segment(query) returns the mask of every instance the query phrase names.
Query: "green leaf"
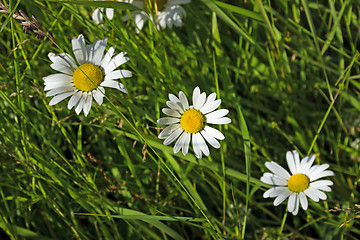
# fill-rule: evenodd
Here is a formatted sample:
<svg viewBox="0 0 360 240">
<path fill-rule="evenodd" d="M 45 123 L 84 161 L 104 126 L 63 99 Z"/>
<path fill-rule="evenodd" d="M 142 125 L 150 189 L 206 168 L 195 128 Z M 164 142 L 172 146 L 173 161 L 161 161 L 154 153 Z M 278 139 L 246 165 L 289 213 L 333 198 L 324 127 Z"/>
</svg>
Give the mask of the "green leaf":
<svg viewBox="0 0 360 240">
<path fill-rule="evenodd" d="M 129 10 L 137 10 L 142 11 L 144 10 L 137 7 L 134 5 L 128 3 L 111 1 L 57 1 L 55 2 L 62 3 L 67 3 L 71 4 L 88 6 L 97 7 L 112 8 L 116 9 Z"/>
</svg>

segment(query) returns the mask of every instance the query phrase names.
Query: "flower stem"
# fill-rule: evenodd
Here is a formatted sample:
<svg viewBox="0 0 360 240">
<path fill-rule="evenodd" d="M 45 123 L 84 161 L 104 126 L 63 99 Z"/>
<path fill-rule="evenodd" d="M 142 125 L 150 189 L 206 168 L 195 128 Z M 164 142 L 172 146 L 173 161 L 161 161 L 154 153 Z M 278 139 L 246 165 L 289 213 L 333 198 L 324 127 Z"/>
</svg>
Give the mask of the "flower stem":
<svg viewBox="0 0 360 240">
<path fill-rule="evenodd" d="M 280 240 L 281 239 L 281 235 L 285 224 L 288 213 L 288 208 L 286 207 L 285 211 L 281 225 L 279 229 L 278 237 L 277 240 Z"/>
</svg>

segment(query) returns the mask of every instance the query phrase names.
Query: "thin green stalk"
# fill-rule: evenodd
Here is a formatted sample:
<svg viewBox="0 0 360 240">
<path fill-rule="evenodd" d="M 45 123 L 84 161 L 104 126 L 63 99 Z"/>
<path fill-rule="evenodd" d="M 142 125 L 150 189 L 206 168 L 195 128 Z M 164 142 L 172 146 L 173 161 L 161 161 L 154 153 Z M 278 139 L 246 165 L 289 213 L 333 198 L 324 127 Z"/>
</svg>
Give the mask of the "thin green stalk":
<svg viewBox="0 0 360 240">
<path fill-rule="evenodd" d="M 339 88 L 329 107 L 328 108 L 327 112 L 326 112 L 324 117 L 321 122 L 319 127 L 309 149 L 307 153 L 307 156 L 309 156 L 312 150 L 313 146 L 314 146 L 319 135 L 330 113 L 331 109 L 332 109 L 339 94 L 341 90 L 341 87 L 339 87 Z M 348 79 L 347 77 L 349 76 L 351 69 L 354 63 L 358 57 L 360 55 L 356 54 L 353 59 L 349 66 L 345 69 L 346 74 L 342 74 L 343 76 L 343 83 Z"/>
<path fill-rule="evenodd" d="M 221 147 L 220 152 L 221 156 L 222 174 L 222 184 L 223 208 L 223 219 L 222 223 L 223 227 L 223 232 L 224 236 L 226 234 L 225 230 L 226 214 L 226 175 L 225 162 L 223 150 L 223 147 Z M 214 50 L 213 53 L 213 57 L 214 77 L 216 89 L 216 92 L 219 99 L 221 98 L 220 93 L 219 85 L 218 81 L 218 77 L 216 63 L 216 58 Z M 220 124 L 219 129 L 221 131 L 222 131 L 222 127 Z"/>
<path fill-rule="evenodd" d="M 281 235 L 283 231 L 283 230 L 286 220 L 288 213 L 288 209 L 286 206 L 285 212 L 283 216 L 282 223 L 281 221 L 281 226 L 280 226 L 277 240 L 280 240 L 281 239 Z"/>
<path fill-rule="evenodd" d="M 251 174 L 251 149 L 250 138 L 246 122 L 240 107 L 239 103 L 237 108 L 238 112 L 240 121 L 240 125 L 244 147 L 245 154 L 246 174 L 247 177 L 246 182 L 246 197 L 245 212 L 242 230 L 242 239 L 245 239 L 245 234 L 247 219 L 249 206 L 250 198 L 250 194 Z"/>
<path fill-rule="evenodd" d="M 325 65 L 323 62 L 323 58 L 321 57 L 321 53 L 319 45 L 315 28 L 312 17 L 311 13 L 308 6 L 307 0 L 302 0 L 303 5 L 308 22 L 312 33 L 315 46 L 316 49 L 319 56 L 320 56 L 319 59 L 321 63 L 321 65 Z M 331 90 L 329 82 L 325 68 L 322 67 L 323 72 L 328 90 L 329 95 L 331 100 L 333 100 L 333 96 Z"/>
</svg>

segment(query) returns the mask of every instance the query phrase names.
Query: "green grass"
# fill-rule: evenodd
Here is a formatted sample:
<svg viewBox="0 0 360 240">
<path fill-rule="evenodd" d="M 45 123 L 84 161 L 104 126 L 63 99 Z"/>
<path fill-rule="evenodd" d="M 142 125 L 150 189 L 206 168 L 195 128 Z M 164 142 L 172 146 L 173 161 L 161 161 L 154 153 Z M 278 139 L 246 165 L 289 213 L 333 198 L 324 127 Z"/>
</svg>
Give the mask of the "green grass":
<svg viewBox="0 0 360 240">
<path fill-rule="evenodd" d="M 355 146 L 354 141 L 360 138 L 360 61 L 358 53 L 360 36 L 359 5 L 354 1 L 278 1 L 221 1 L 203 0 L 184 5 L 186 16 L 183 27 L 154 32 L 148 22 L 140 34 L 136 34 L 132 20 L 123 23 L 122 18 L 130 8 L 127 4 L 86 1 L 11 0 L 4 1 L 38 20 L 43 28 L 52 32 L 57 45 L 47 40 L 39 41 L 33 31 L 24 32 L 19 20 L 14 19 L 7 13 L 0 14 L 0 239 L 286 239 L 358 239 L 360 235 L 358 219 L 342 224 L 355 216 L 355 212 L 328 212 L 324 210 L 339 208 L 353 208 L 359 201 L 359 145 Z M 71 39 L 83 33 L 88 45 L 99 39 L 108 38 L 108 47 L 116 45 L 116 53 L 126 52 L 131 61 L 119 68 L 133 71 L 133 77 L 121 80 L 129 91 L 127 95 L 107 87 L 103 105 L 93 104 L 88 116 L 78 115 L 67 107 L 68 99 L 54 106 L 49 106 L 50 98 L 45 97 L 43 77 L 56 73 L 50 67 L 48 53 L 72 52 Z M 220 149 L 210 148 L 210 157 L 194 158 L 192 147 L 186 156 L 173 153 L 173 144 L 165 147 L 157 137 L 162 126 L 155 121 L 164 115 L 161 110 L 166 104 L 169 93 L 177 94 L 182 90 L 189 98 L 197 85 L 208 94 L 215 92 L 222 101 L 221 108 L 229 109 L 232 123 L 219 127 L 225 136 Z M 308 211 L 300 209 L 298 215 L 287 214 L 286 203 L 274 208 L 272 199 L 263 199 L 263 193 L 269 187 L 258 180 L 266 170 L 265 161 L 275 161 L 286 168 L 286 151 L 297 149 L 302 157 L 316 153 L 316 164 L 328 163 L 336 175 L 330 178 L 334 183 L 326 201 L 314 202 L 310 200 Z M 97 5 L 117 7 L 113 21 L 105 20 L 106 30 L 92 22 L 91 14 Z"/>
</svg>

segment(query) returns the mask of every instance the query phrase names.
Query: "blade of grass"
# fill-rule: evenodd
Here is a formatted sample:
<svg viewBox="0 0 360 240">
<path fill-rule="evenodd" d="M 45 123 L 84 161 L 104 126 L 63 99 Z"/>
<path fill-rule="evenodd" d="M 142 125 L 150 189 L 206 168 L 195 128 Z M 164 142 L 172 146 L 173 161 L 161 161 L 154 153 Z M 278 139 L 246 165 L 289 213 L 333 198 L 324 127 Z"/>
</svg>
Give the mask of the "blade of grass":
<svg viewBox="0 0 360 240">
<path fill-rule="evenodd" d="M 246 198 L 245 211 L 242 230 L 241 238 L 245 240 L 245 233 L 248 214 L 249 204 L 250 198 L 250 194 L 251 174 L 251 149 L 250 138 L 246 122 L 240 107 L 240 105 L 238 105 L 237 110 L 239 115 L 240 123 L 240 128 L 242 133 L 242 137 L 244 144 L 245 157 L 246 167 Z"/>
</svg>

